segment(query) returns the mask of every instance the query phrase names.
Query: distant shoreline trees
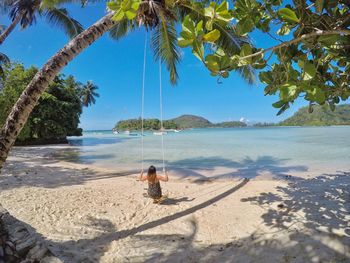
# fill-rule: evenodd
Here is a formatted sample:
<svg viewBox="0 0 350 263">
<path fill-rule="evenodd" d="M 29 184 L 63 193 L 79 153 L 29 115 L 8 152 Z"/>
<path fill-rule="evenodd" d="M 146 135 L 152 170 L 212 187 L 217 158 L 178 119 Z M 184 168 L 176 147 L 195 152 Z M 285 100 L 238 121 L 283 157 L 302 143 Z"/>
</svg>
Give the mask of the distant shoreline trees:
<svg viewBox="0 0 350 263">
<path fill-rule="evenodd" d="M 163 121 L 163 129 L 178 129 L 201 128 L 225 128 L 246 127 L 247 125 L 246 123 L 238 121 L 233 121 L 217 123 L 212 123 L 203 117 L 191 115 L 183 115 L 173 119 Z M 133 131 L 137 131 L 141 130 L 142 126 L 142 122 L 141 118 L 135 119 L 122 120 L 117 123 L 113 129 L 123 131 L 128 130 Z M 144 130 L 160 130 L 161 128 L 160 120 L 153 118 L 151 119 L 144 119 Z"/>
</svg>

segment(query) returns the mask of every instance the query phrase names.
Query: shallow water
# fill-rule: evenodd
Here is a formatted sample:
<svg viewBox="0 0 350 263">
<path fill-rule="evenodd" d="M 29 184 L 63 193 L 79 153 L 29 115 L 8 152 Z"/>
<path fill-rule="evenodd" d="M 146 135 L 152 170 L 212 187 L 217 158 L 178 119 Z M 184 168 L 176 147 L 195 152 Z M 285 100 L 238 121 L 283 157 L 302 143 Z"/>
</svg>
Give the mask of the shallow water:
<svg viewBox="0 0 350 263">
<path fill-rule="evenodd" d="M 314 175 L 350 170 L 350 126 L 340 126 L 336 127 L 280 127 L 258 128 L 210 129 L 200 129 L 188 130 L 178 133 L 169 133 L 164 136 L 166 168 L 182 172 L 190 176 L 199 176 L 198 170 L 208 176 L 225 177 L 234 175 L 246 177 L 253 177 L 263 173 L 267 173 L 277 176 L 284 176 L 289 174 Z M 122 135 L 115 135 L 110 131 L 88 131 L 81 137 L 69 137 L 70 144 L 75 146 L 73 152 L 64 156 L 70 161 L 88 164 L 106 168 L 123 170 L 132 169 L 141 170 L 141 137 L 129 137 Z M 144 145 L 145 167 L 151 164 L 162 167 L 161 136 L 155 136 L 151 133 L 147 133 L 144 137 Z"/>
</svg>

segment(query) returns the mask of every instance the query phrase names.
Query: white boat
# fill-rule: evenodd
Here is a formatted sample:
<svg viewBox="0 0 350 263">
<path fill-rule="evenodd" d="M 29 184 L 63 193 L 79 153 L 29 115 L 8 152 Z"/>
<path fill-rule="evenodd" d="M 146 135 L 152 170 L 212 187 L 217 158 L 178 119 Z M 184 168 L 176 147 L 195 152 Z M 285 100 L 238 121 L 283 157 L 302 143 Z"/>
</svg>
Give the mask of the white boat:
<svg viewBox="0 0 350 263">
<path fill-rule="evenodd" d="M 160 131 L 158 132 L 153 132 L 153 135 L 161 136 L 162 135 L 166 135 L 167 133 L 168 132 Z"/>
<path fill-rule="evenodd" d="M 174 129 L 174 132 L 177 133 L 182 132 L 180 130 Z"/>
<path fill-rule="evenodd" d="M 114 129 L 113 134 L 119 134 L 119 131 L 115 130 Z"/>
</svg>

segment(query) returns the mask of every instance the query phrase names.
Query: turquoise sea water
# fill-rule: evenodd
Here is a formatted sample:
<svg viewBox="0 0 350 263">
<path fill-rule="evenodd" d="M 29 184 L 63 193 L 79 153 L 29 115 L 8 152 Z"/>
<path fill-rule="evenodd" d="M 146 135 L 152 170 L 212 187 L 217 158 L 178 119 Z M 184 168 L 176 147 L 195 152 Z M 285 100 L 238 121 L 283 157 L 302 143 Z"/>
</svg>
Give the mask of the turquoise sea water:
<svg viewBox="0 0 350 263">
<path fill-rule="evenodd" d="M 284 176 L 289 174 L 316 175 L 324 173 L 350 170 L 350 126 L 341 126 L 337 127 L 282 127 L 260 128 L 210 129 L 200 129 L 188 130 L 178 133 L 169 133 L 164 136 L 166 167 L 184 176 L 200 177 L 205 176 L 220 177 L 237 176 L 252 177 L 262 174 L 269 174 L 273 176 Z M 134 169 L 139 171 L 141 167 L 141 137 L 130 137 L 114 134 L 110 131 L 88 131 L 81 137 L 70 137 L 70 144 L 74 146 L 74 154 L 69 155 L 69 161 L 88 164 L 111 169 L 126 170 Z M 161 167 L 162 162 L 161 141 L 161 136 L 156 136 L 151 133 L 147 133 L 144 137 L 144 145 L 145 167 L 151 164 Z"/>
</svg>

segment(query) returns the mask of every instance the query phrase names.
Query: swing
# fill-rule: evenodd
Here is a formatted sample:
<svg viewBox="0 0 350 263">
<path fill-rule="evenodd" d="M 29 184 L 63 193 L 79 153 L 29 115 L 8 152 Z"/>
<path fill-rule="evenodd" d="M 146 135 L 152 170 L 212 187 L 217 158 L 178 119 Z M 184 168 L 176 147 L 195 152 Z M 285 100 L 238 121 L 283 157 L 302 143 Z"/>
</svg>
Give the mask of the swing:
<svg viewBox="0 0 350 263">
<path fill-rule="evenodd" d="M 144 51 L 143 72 L 142 80 L 141 111 L 141 146 L 142 172 L 144 169 L 144 104 L 145 84 L 146 68 L 147 46 L 147 33 L 145 39 Z M 160 105 L 160 132 L 155 135 L 161 135 L 161 140 L 162 162 L 162 169 L 164 174 L 165 172 L 165 159 L 164 140 L 164 136 L 162 135 L 167 134 L 164 132 L 163 121 L 163 111 L 162 90 L 162 63 L 160 58 L 159 60 L 159 83 Z M 166 198 L 166 196 L 163 197 Z"/>
</svg>

